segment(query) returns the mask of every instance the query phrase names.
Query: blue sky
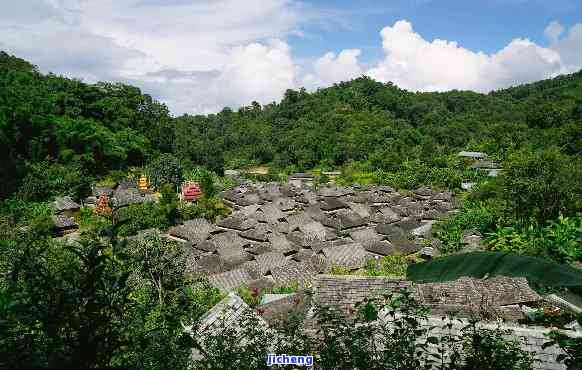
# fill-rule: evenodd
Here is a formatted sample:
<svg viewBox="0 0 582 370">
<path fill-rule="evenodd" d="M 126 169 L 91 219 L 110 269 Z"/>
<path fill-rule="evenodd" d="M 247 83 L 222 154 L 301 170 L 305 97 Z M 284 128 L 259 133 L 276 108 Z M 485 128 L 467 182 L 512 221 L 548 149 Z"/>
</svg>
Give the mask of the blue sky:
<svg viewBox="0 0 582 370">
<path fill-rule="evenodd" d="M 380 38 L 379 33 L 382 28 L 401 19 L 407 19 L 413 23 L 416 31 L 431 40 L 437 38 L 456 41 L 460 44 L 475 51 L 493 52 L 508 44 L 515 37 L 525 37 L 541 45 L 547 45 L 548 41 L 544 36 L 543 30 L 550 22 L 557 20 L 567 28 L 582 20 L 582 1 L 566 0 L 488 0 L 448 0 L 444 1 L 416 0 L 381 1 L 377 0 L 361 0 L 357 1 L 339 0 L 307 1 L 311 6 L 320 7 L 337 13 L 339 21 L 328 20 L 331 24 L 326 32 L 325 28 L 318 24 L 305 26 L 307 38 L 290 37 L 291 45 L 301 57 L 314 57 L 326 50 L 338 50 L 357 47 L 365 50 L 364 59 L 371 60 L 381 56 Z"/>
<path fill-rule="evenodd" d="M 166 103 L 174 114 L 217 112 L 225 106 L 237 107 L 255 100 L 265 104 L 280 99 L 286 89 L 305 87 L 312 90 L 365 75 L 383 82 L 391 81 L 403 88 L 415 91 L 437 91 L 463 89 L 483 92 L 572 72 L 582 68 L 582 1 L 576 0 L 428 0 L 360 1 L 240 0 L 22 0 L 4 4 L 0 17 L 0 48 L 36 63 L 43 72 L 53 72 L 91 82 L 107 80 L 133 84 Z"/>
</svg>

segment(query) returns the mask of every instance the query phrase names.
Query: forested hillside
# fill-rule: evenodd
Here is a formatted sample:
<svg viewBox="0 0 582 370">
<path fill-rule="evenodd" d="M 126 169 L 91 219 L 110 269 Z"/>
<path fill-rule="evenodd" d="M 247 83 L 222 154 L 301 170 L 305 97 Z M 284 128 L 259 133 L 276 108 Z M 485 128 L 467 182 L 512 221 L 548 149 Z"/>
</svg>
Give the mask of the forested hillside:
<svg viewBox="0 0 582 370">
<path fill-rule="evenodd" d="M 173 244 L 161 239 L 133 244 L 124 239 L 146 229 L 165 229 L 195 218 L 214 219 L 229 212 L 216 193 L 234 184 L 222 176 L 225 169 L 243 169 L 256 165 L 266 165 L 270 172 L 259 179 L 280 181 L 293 172 L 315 172 L 317 186 L 329 181 L 320 171 L 341 170 L 337 182 L 348 186 L 353 183 L 390 185 L 405 194 L 422 186 L 450 192 L 459 200 L 459 210 L 434 226 L 444 267 L 447 256 L 467 249 L 466 235 L 482 235 L 481 249 L 533 256 L 580 268 L 582 259 L 582 72 L 485 94 L 466 91 L 414 93 L 364 77 L 313 92 L 288 90 L 281 102 L 262 106 L 255 102 L 236 110 L 225 108 L 218 114 L 171 116 L 166 106 L 137 88 L 119 83 L 88 84 L 81 81 L 39 72 L 35 65 L 0 51 L 0 364 L 17 363 L 23 368 L 186 368 L 192 344 L 183 334 L 182 320 L 196 320 L 222 297 L 204 281 L 189 281 L 183 277 L 185 255 Z M 79 227 L 79 242 L 71 245 L 54 237 L 54 197 L 67 195 L 81 204 L 91 194 L 95 195 L 93 207 L 82 207 L 74 217 Z M 140 200 L 146 197 L 135 188 L 137 180 L 146 175 L 151 183 L 141 192 L 157 197 L 155 201 L 111 206 L 95 189 L 118 187 L 123 194 L 123 183 L 131 183 Z M 488 153 L 488 159 L 503 166 L 499 176 L 490 178 L 456 154 L 462 150 Z M 199 183 L 204 194 L 194 205 L 179 201 L 176 190 L 184 179 Z M 398 256 L 385 260 L 387 272 L 397 260 L 399 272 L 415 261 Z M 461 186 L 467 181 L 474 185 L 469 191 Z M 469 255 L 463 265 L 474 262 Z"/>
<path fill-rule="evenodd" d="M 171 152 L 188 165 L 202 165 L 220 172 L 224 167 L 267 162 L 279 169 L 333 168 L 355 163 L 367 170 L 397 171 L 405 162 L 419 161 L 429 166 L 444 167 L 450 164 L 446 157 L 460 149 L 481 150 L 502 161 L 511 152 L 521 149 L 540 150 L 555 146 L 565 155 L 578 156 L 582 148 L 582 72 L 492 93 L 488 95 L 457 91 L 442 93 L 410 93 L 390 84 L 382 84 L 364 77 L 311 93 L 289 90 L 282 101 L 264 106 L 254 103 L 237 111 L 227 108 L 215 115 L 170 117 L 166 107 L 134 87 L 120 84 L 102 83 L 93 85 L 53 75 L 42 75 L 30 63 L 3 53 L 0 57 L 0 117 L 2 161 L 2 196 L 6 197 L 17 188 L 35 163 L 44 162 L 51 168 L 60 165 L 69 166 L 90 176 L 103 176 L 109 171 L 142 165 L 162 152 Z"/>
</svg>

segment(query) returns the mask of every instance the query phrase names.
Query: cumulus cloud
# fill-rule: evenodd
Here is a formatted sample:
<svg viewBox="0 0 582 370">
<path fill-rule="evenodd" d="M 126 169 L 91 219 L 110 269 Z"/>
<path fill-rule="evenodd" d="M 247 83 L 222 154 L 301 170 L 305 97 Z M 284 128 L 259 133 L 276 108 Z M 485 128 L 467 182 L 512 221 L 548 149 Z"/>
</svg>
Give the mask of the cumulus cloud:
<svg viewBox="0 0 582 370">
<path fill-rule="evenodd" d="M 267 44 L 253 43 L 246 46 L 234 48 L 229 55 L 228 60 L 213 87 L 215 94 L 224 96 L 229 104 L 235 106 L 244 104 L 254 100 L 262 102 L 268 102 L 280 99 L 286 89 L 295 87 L 296 75 L 295 77 L 296 68 L 292 59 L 288 44 L 280 40 L 274 40 Z"/>
<path fill-rule="evenodd" d="M 559 51 L 540 46 L 526 39 L 514 39 L 505 47 L 496 53 L 490 54 L 475 52 L 459 46 L 456 42 L 437 39 L 430 42 L 414 31 L 411 22 L 400 20 L 390 27 L 386 27 L 381 31 L 382 43 L 386 57 L 366 73 L 379 81 L 391 81 L 404 88 L 419 91 L 442 91 L 452 89 L 465 89 L 479 91 L 484 91 L 549 77 L 564 70 Z"/>
<path fill-rule="evenodd" d="M 174 113 L 216 111 L 227 105 L 236 106 L 255 100 L 266 103 L 280 98 L 285 89 L 296 87 L 295 79 L 296 69 L 292 61 L 289 46 L 279 39 L 291 34 L 297 34 L 302 23 L 310 20 L 315 12 L 293 0 L 249 0 L 243 5 L 237 0 L 25 0 L 11 3 L 7 10 L 0 13 L 0 48 L 38 64 L 42 71 L 50 71 L 92 82 L 100 80 L 113 80 L 133 83 L 167 103 Z"/>
<path fill-rule="evenodd" d="M 561 57 L 564 71 L 569 73 L 574 72 L 582 68 L 582 23 L 578 23 L 570 28 L 566 35 L 551 45 L 551 49 L 558 53 Z"/>
<path fill-rule="evenodd" d="M 347 49 L 342 51 L 337 55 L 330 51 L 314 62 L 314 74 L 305 75 L 304 82 L 309 85 L 320 86 L 327 86 L 340 81 L 344 81 L 359 77 L 363 72 L 358 60 L 361 53 L 360 49 Z"/>
</svg>

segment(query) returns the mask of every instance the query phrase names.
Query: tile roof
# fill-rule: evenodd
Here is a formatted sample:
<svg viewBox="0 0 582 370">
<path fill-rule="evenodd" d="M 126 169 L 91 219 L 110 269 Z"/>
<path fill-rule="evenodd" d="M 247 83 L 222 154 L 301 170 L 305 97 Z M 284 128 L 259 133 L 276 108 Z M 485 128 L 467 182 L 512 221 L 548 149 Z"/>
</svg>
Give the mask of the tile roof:
<svg viewBox="0 0 582 370">
<path fill-rule="evenodd" d="M 275 251 L 279 251 L 285 254 L 298 251 L 301 248 L 290 241 L 289 241 L 285 235 L 277 232 L 276 232 L 269 235 L 269 240 L 272 246 Z"/>
<path fill-rule="evenodd" d="M 182 225 L 170 228 L 169 233 L 170 235 L 174 236 L 191 241 L 196 244 L 201 242 L 205 240 L 209 237 L 211 233 L 217 230 L 216 226 L 212 224 L 206 220 L 201 218 L 195 218 L 197 219 L 188 220 Z"/>
<path fill-rule="evenodd" d="M 255 259 L 258 264 L 259 271 L 261 275 L 265 275 L 268 272 L 272 271 L 272 269 L 277 267 L 282 266 L 288 263 L 288 259 L 284 255 L 283 253 L 276 251 L 272 251 L 274 252 L 269 252 L 262 254 L 256 256 Z"/>
<path fill-rule="evenodd" d="M 483 158 L 487 157 L 487 154 L 482 152 L 474 152 L 466 151 L 462 151 L 458 153 L 458 156 L 462 157 L 471 158 Z"/>
<path fill-rule="evenodd" d="M 133 187 L 128 188 L 119 188 L 114 191 L 112 200 L 114 205 L 117 207 L 127 206 L 128 205 L 137 203 L 141 203 L 144 201 L 144 197 L 140 193 L 138 189 Z"/>
<path fill-rule="evenodd" d="M 51 217 L 55 228 L 58 229 L 66 229 L 77 228 L 78 226 L 74 218 L 63 215 L 55 215 Z"/>
<path fill-rule="evenodd" d="M 349 244 L 323 248 L 323 253 L 330 264 L 342 266 L 352 269 L 357 269 L 363 267 L 366 261 L 371 256 L 365 250 L 361 244 L 362 243 L 351 243 Z"/>
<path fill-rule="evenodd" d="M 270 223 L 275 223 L 282 219 L 286 218 L 286 214 L 278 207 L 272 203 L 268 203 L 260 206 L 257 212 L 257 219 L 260 221 Z"/>
<path fill-rule="evenodd" d="M 273 232 L 273 228 L 268 225 L 264 224 L 258 224 L 257 226 L 251 229 L 241 232 L 240 235 L 241 237 L 255 241 L 263 242 L 267 242 L 269 234 Z"/>
<path fill-rule="evenodd" d="M 337 230 L 343 230 L 366 225 L 366 221 L 356 213 L 350 210 L 340 210 L 334 214 L 329 216 L 323 223 L 325 225 L 333 228 Z"/>
<path fill-rule="evenodd" d="M 104 195 L 111 196 L 113 193 L 113 188 L 107 187 L 96 187 L 94 188 L 93 189 L 93 194 L 97 197 L 101 197 L 99 196 Z"/>
<path fill-rule="evenodd" d="M 401 220 L 403 218 L 391 208 L 386 206 L 384 207 L 378 208 L 376 212 L 372 216 L 371 214 L 370 220 L 379 223 L 384 223 L 388 224 L 396 222 Z"/>
<path fill-rule="evenodd" d="M 228 267 L 223 259 L 219 255 L 215 254 L 208 255 L 204 255 L 199 258 L 188 259 L 186 263 L 185 274 L 187 276 L 204 276 L 218 273 L 226 271 Z"/>
<path fill-rule="evenodd" d="M 198 333 L 199 335 L 210 334 L 216 334 L 221 328 L 231 328 L 236 331 L 240 330 L 240 323 L 245 313 L 251 314 L 257 318 L 260 324 L 266 326 L 266 322 L 247 305 L 242 299 L 232 292 L 199 319 Z"/>
<path fill-rule="evenodd" d="M 257 221 L 247 217 L 246 218 L 241 215 L 237 216 L 236 215 L 228 217 L 222 219 L 217 222 L 217 225 L 224 228 L 242 231 L 248 230 L 255 226 Z"/>
<path fill-rule="evenodd" d="M 296 202 L 292 199 L 287 197 L 282 197 L 275 199 L 273 202 L 274 205 L 282 211 L 289 211 L 293 210 L 296 206 Z"/>
<path fill-rule="evenodd" d="M 348 207 L 348 205 L 335 197 L 326 197 L 323 201 L 321 205 L 321 209 L 324 211 L 332 211 Z"/>
<path fill-rule="evenodd" d="M 251 280 L 251 276 L 249 274 L 245 269 L 240 268 L 238 269 L 232 270 L 209 276 L 208 279 L 209 283 L 214 287 L 222 291 L 230 291 L 235 290 L 239 287 L 247 284 Z"/>
<path fill-rule="evenodd" d="M 275 282 L 276 286 L 287 286 L 295 282 L 302 286 L 304 286 L 312 281 L 313 277 L 318 273 L 310 263 L 306 262 L 301 262 L 289 261 L 287 264 L 273 268 L 271 274 Z"/>
<path fill-rule="evenodd" d="M 65 197 L 57 197 L 53 203 L 54 207 L 57 212 L 60 212 L 68 210 L 76 210 L 80 208 L 79 204 L 72 200 L 72 198 L 68 196 L 63 196 Z"/>
<path fill-rule="evenodd" d="M 250 255 L 243 250 L 243 246 L 250 244 L 240 237 L 237 233 L 228 231 L 230 232 L 221 233 L 214 236 L 211 240 L 216 246 L 216 253 L 227 263 L 234 266 L 250 259 Z"/>
</svg>

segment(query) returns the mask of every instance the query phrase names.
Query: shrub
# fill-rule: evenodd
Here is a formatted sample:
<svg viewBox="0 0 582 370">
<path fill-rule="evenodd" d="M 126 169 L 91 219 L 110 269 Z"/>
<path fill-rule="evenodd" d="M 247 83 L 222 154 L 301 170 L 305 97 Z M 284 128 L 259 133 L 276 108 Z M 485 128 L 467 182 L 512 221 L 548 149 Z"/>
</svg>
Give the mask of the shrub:
<svg viewBox="0 0 582 370">
<path fill-rule="evenodd" d="M 11 223 L 27 223 L 36 218 L 49 216 L 53 211 L 51 202 L 30 202 L 25 200 L 21 197 L 13 196 L 0 202 L 0 214 L 5 215 L 8 217 Z"/>
<path fill-rule="evenodd" d="M 431 167 L 419 161 L 405 161 L 398 169 L 390 171 L 379 169 L 374 174 L 377 183 L 383 184 L 402 189 L 414 189 L 424 185 L 428 185 L 436 187 L 454 189 L 460 189 L 462 181 L 470 181 L 474 182 L 481 181 L 484 175 L 477 171 L 470 170 L 451 167 Z"/>
<path fill-rule="evenodd" d="M 394 254 L 396 255 L 385 256 L 377 260 L 373 258 L 367 260 L 366 262 L 364 275 L 371 276 L 389 276 L 402 277 L 406 276 L 406 272 L 409 262 L 408 257 L 398 254 Z"/>
<path fill-rule="evenodd" d="M 163 185 L 168 184 L 177 187 L 182 183 L 183 177 L 183 172 L 182 167 L 176 157 L 168 153 L 164 153 L 148 165 L 147 171 L 151 185 L 156 189 L 161 189 Z"/>
<path fill-rule="evenodd" d="M 55 196 L 62 195 L 69 195 L 77 199 L 89 193 L 91 180 L 79 165 L 73 164 L 62 165 L 58 163 L 45 161 L 27 165 L 27 174 L 20 189 L 19 193 L 22 198 L 27 201 L 52 201 Z"/>
<path fill-rule="evenodd" d="M 549 222 L 546 226 L 540 226 L 534 223 L 527 225 L 514 224 L 510 226 L 498 227 L 495 231 L 488 234 L 486 240 L 489 248 L 492 250 L 525 254 L 546 257 L 554 260 L 560 263 L 582 262 L 582 216 L 578 215 L 573 217 L 565 217 L 561 216 L 557 219 Z"/>
<path fill-rule="evenodd" d="M 168 225 L 173 225 L 177 223 L 179 216 L 179 209 L 178 211 L 179 202 L 177 193 L 174 190 L 173 186 L 169 184 L 164 184 L 161 189 L 161 196 L 159 202 L 157 206 L 164 215 L 167 221 Z"/>
<path fill-rule="evenodd" d="M 210 198 L 208 199 L 203 197 L 193 203 L 182 203 L 179 208 L 180 218 L 183 221 L 195 218 L 204 218 L 213 221 L 219 216 L 224 216 L 229 214 L 230 210 L 226 207 L 222 201 L 216 198 Z"/>
<path fill-rule="evenodd" d="M 496 224 L 496 216 L 486 204 L 482 202 L 475 202 L 467 201 L 459 211 L 444 221 L 438 224 L 436 228 L 436 233 L 438 237 L 443 243 L 442 249 L 448 253 L 455 252 L 461 250 L 464 246 L 462 239 L 463 232 L 474 228 L 482 233 L 489 231 Z"/>
<path fill-rule="evenodd" d="M 119 209 L 114 216 L 115 220 L 115 230 L 117 235 L 122 236 L 127 236 L 136 234 L 138 231 L 151 228 L 164 229 L 172 225 L 168 219 L 167 215 L 163 209 L 156 205 L 151 203 L 144 203 L 140 204 L 132 204 L 126 207 Z"/>
<path fill-rule="evenodd" d="M 249 288 L 246 286 L 242 286 L 237 289 L 237 294 L 249 307 L 254 308 L 260 304 L 262 297 L 265 293 L 261 291 L 257 288 Z"/>
<path fill-rule="evenodd" d="M 351 274 L 351 271 L 346 267 L 342 265 L 333 264 L 331 267 L 330 272 L 330 274 L 335 275 L 347 275 Z"/>
<path fill-rule="evenodd" d="M 502 199 L 506 200 L 516 218 L 523 220 L 527 220 L 532 217 L 536 218 L 541 225 L 548 220 L 557 218 L 560 214 L 571 215 L 582 207 L 579 200 L 582 195 L 582 164 L 580 160 L 560 153 L 558 149 L 548 149 L 536 152 L 532 152 L 528 150 L 523 150 L 512 154 L 506 162 L 504 170 L 498 180 L 498 196 Z"/>
</svg>

